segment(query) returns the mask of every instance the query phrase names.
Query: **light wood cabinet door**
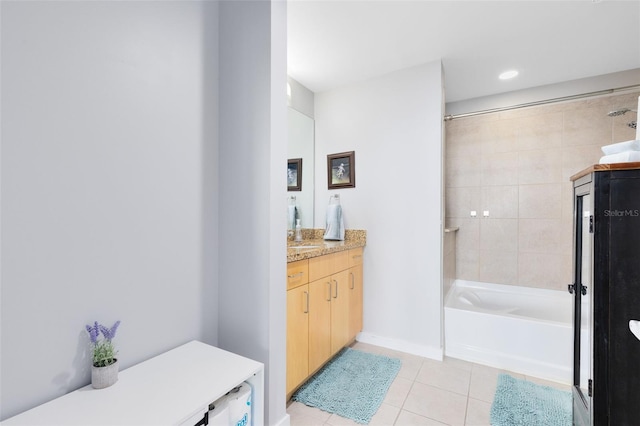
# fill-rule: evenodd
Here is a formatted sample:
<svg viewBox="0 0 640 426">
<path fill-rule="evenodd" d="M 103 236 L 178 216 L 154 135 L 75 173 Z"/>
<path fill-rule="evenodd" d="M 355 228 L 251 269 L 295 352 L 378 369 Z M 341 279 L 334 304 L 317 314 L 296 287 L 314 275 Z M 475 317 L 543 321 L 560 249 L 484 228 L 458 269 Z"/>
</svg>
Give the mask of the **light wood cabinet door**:
<svg viewBox="0 0 640 426">
<path fill-rule="evenodd" d="M 309 283 L 310 302 L 309 315 L 309 374 L 312 374 L 326 362 L 331 357 L 331 297 L 332 285 L 331 276 Z"/>
<path fill-rule="evenodd" d="M 359 265 L 351 267 L 349 270 L 349 340 L 354 339 L 359 332 L 362 331 L 363 325 L 363 266 L 361 262 Z"/>
<path fill-rule="evenodd" d="M 287 291 L 287 356 L 286 360 L 287 370 L 286 386 L 287 394 L 290 393 L 308 377 L 309 373 L 309 302 L 309 285 L 307 284 Z"/>
<path fill-rule="evenodd" d="M 331 355 L 335 354 L 349 342 L 349 287 L 348 289 L 349 273 L 347 269 L 331 276 L 332 283 L 331 304 Z"/>
</svg>

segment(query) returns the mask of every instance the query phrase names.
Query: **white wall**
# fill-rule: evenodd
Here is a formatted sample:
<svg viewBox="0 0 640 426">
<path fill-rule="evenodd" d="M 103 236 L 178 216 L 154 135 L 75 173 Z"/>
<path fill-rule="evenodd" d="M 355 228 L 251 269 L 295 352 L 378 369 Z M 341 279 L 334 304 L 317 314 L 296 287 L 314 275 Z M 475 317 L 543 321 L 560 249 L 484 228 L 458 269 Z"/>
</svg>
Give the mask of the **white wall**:
<svg viewBox="0 0 640 426">
<path fill-rule="evenodd" d="M 364 254 L 364 331 L 358 339 L 435 358 L 442 356 L 441 331 L 442 152 L 443 83 L 441 63 L 436 62 L 403 70 L 338 89 L 315 94 L 316 139 L 316 227 L 324 227 L 325 213 L 330 193 L 340 193 L 346 228 L 367 229 L 367 244 Z M 326 155 L 353 150 L 355 154 L 356 188 L 327 191 Z"/>
<path fill-rule="evenodd" d="M 219 308 L 219 347 L 266 363 L 266 418 L 269 424 L 277 424 L 287 418 L 285 407 L 286 337 L 286 291 L 284 279 L 286 272 L 286 186 L 287 110 L 286 85 L 286 2 L 229 1 L 220 3 L 220 150 L 219 179 L 220 227 L 219 290 L 221 302 Z"/>
<path fill-rule="evenodd" d="M 122 320 L 116 341 L 124 368 L 193 339 L 217 342 L 216 164 L 217 136 L 217 3 L 209 2 L 1 2 L 2 93 L 1 222 L 1 419 L 6 418 L 88 383 L 90 362 L 84 325 L 94 320 L 109 324 Z"/>
<path fill-rule="evenodd" d="M 291 91 L 291 95 L 288 101 L 290 107 L 312 118 L 314 117 L 314 93 L 294 79 L 288 76 L 287 80 Z"/>
</svg>

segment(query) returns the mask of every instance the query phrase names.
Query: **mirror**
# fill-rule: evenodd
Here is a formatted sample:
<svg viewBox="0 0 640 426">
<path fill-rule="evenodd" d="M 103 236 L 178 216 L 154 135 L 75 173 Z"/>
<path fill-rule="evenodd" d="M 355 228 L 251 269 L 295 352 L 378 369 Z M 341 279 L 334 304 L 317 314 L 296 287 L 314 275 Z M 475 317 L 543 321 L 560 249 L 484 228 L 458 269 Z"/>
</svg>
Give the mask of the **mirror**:
<svg viewBox="0 0 640 426">
<path fill-rule="evenodd" d="M 295 203 L 302 228 L 313 228 L 314 220 L 313 216 L 314 212 L 314 144 L 314 120 L 308 116 L 290 107 L 288 109 L 288 159 L 302 159 L 301 166 L 297 172 L 302 172 L 301 186 L 300 190 L 288 190 L 287 194 L 290 206 L 292 202 L 291 197 L 295 197 Z"/>
</svg>

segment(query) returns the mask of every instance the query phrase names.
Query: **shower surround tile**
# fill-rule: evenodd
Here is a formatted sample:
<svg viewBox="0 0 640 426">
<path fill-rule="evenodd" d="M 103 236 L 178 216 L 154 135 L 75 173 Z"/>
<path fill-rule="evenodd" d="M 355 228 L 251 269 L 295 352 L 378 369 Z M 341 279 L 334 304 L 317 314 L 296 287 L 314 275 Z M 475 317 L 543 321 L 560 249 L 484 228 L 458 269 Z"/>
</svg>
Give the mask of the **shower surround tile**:
<svg viewBox="0 0 640 426">
<path fill-rule="evenodd" d="M 445 207 L 451 216 L 452 217 L 469 217 L 471 210 L 479 210 L 481 195 L 478 187 L 458 187 L 460 188 L 451 187 L 446 189 L 446 194 Z"/>
<path fill-rule="evenodd" d="M 546 149 L 548 150 L 541 150 L 523 151 L 519 153 L 518 160 L 518 177 L 520 185 L 533 184 L 541 184 L 554 183 L 561 180 L 562 172 L 562 159 L 557 154 L 556 150 Z"/>
<path fill-rule="evenodd" d="M 569 242 L 564 240 L 564 228 L 567 224 L 561 219 L 521 219 L 519 224 L 518 235 L 519 252 L 523 253 L 527 252 L 557 254 L 571 254 L 572 246 L 564 244 Z"/>
<path fill-rule="evenodd" d="M 563 112 L 556 112 L 554 113 L 546 113 L 523 117 L 519 120 L 516 146 L 518 151 L 522 153 L 531 150 L 557 150 L 561 148 L 562 142 Z"/>
<path fill-rule="evenodd" d="M 590 166 L 591 165 L 599 163 L 599 159 L 604 155 L 601 150 L 601 146 L 608 144 L 600 142 L 600 144 L 592 145 L 563 147 L 561 152 L 562 158 L 562 181 L 564 182 L 569 181 L 571 176 Z"/>
<path fill-rule="evenodd" d="M 482 179 L 481 181 L 483 186 L 493 186 L 516 185 L 518 184 L 518 152 L 505 152 L 491 155 L 484 155 L 482 158 Z"/>
<path fill-rule="evenodd" d="M 566 291 L 566 285 L 571 282 L 571 264 L 572 258 L 571 254 L 567 255 L 562 255 L 546 253 L 520 253 L 518 260 L 518 275 L 519 279 L 517 284 L 526 287 L 542 288 L 562 291 Z"/>
<path fill-rule="evenodd" d="M 446 132 L 446 137 L 452 139 L 452 143 L 446 145 L 445 151 L 445 155 L 450 158 L 465 157 L 476 157 L 482 154 L 482 138 L 485 133 L 484 126 L 469 124 L 464 124 L 466 125 L 447 127 Z"/>
<path fill-rule="evenodd" d="M 480 223 L 480 249 L 484 250 L 506 252 L 518 252 L 518 219 L 501 219 L 483 218 Z"/>
<path fill-rule="evenodd" d="M 459 279 L 473 281 L 480 281 L 480 276 L 479 270 L 480 264 L 480 254 L 479 250 L 461 249 L 456 252 L 456 277 Z"/>
<path fill-rule="evenodd" d="M 613 119 L 613 134 L 612 143 L 622 142 L 636 139 L 636 130 L 627 125 L 633 121 L 638 122 L 638 118 L 637 113 L 629 112 L 624 115 L 615 117 Z M 635 106 L 633 109 L 636 110 Z"/>
<path fill-rule="evenodd" d="M 478 187 L 482 174 L 482 170 L 476 156 L 465 156 L 454 159 L 447 159 L 446 164 L 446 171 L 445 181 L 447 187 Z"/>
<path fill-rule="evenodd" d="M 478 218 L 471 218 L 468 217 L 464 218 L 452 218 L 447 220 L 450 227 L 457 227 L 459 228 L 455 235 L 456 241 L 456 254 L 459 254 L 459 247 L 463 247 L 466 249 L 471 249 L 478 250 L 480 246 L 480 226 L 481 220 Z"/>
<path fill-rule="evenodd" d="M 488 127 L 487 132 L 483 140 L 482 147 L 482 154 L 487 158 L 499 153 L 515 152 L 516 146 L 518 130 L 516 120 L 503 120 L 499 122 L 492 122 Z"/>
<path fill-rule="evenodd" d="M 521 185 L 519 188 L 519 215 L 520 219 L 537 218 L 561 218 L 561 201 L 562 187 L 560 183 L 552 184 L 528 185 Z"/>
<path fill-rule="evenodd" d="M 461 229 L 456 234 L 456 278 L 537 287 L 561 289 L 570 278 L 573 202 L 570 176 L 598 162 L 603 155 L 601 146 L 636 138 L 635 131 L 625 124 L 638 118 L 636 112 L 609 118 L 608 112 L 622 108 L 637 109 L 640 90 L 630 93 L 618 94 L 518 109 L 457 119 L 445 123 L 445 172 L 446 222 Z M 506 236 L 501 228 L 487 223 L 499 219 L 514 219 L 517 223 L 517 236 Z M 500 246 L 500 238 L 512 238 L 516 243 L 515 252 Z M 554 220 L 551 228 L 533 220 Z M 474 220 L 469 217 L 469 210 L 476 210 L 478 215 Z M 482 210 L 490 211 L 489 219 L 482 217 Z M 551 229 L 563 228 L 555 236 Z M 540 227 L 540 235 L 534 235 L 536 227 Z M 515 277 L 512 282 L 504 282 L 510 277 Z M 469 188 L 465 192 L 452 189 Z"/>
<path fill-rule="evenodd" d="M 519 255 L 517 251 L 509 252 L 485 250 L 480 250 L 479 275 L 479 281 L 498 284 L 512 285 L 517 284 L 518 276 L 518 257 Z"/>
<path fill-rule="evenodd" d="M 511 186 L 501 186 L 481 187 L 481 203 L 479 212 L 480 216 L 482 211 L 487 210 L 490 212 L 490 218 L 497 219 L 518 219 L 518 186 L 513 185 Z"/>
</svg>

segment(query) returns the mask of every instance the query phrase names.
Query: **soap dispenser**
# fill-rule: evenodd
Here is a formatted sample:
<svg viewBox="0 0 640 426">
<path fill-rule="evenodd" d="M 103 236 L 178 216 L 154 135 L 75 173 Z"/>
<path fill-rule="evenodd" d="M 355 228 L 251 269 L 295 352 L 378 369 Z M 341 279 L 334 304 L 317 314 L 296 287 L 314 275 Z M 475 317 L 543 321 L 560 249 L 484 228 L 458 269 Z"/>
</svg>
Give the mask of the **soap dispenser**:
<svg viewBox="0 0 640 426">
<path fill-rule="evenodd" d="M 302 233 L 301 228 L 300 219 L 297 219 L 296 221 L 295 234 L 295 241 L 297 242 L 301 242 L 302 240 Z"/>
</svg>

